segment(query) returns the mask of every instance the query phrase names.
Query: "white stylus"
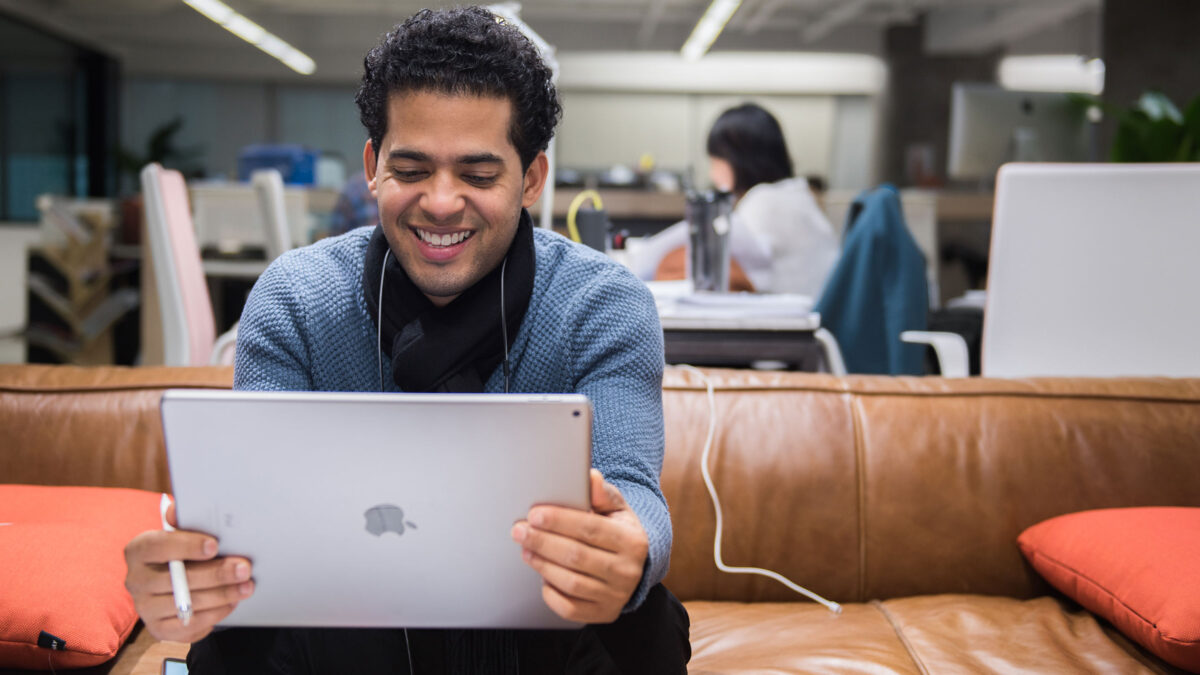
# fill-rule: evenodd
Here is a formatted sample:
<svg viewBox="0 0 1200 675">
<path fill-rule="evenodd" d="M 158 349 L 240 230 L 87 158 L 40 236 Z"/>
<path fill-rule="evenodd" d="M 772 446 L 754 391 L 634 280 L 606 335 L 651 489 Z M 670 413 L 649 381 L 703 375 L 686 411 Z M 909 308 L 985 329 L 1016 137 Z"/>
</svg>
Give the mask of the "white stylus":
<svg viewBox="0 0 1200 675">
<path fill-rule="evenodd" d="M 187 580 L 185 567 L 183 562 L 179 560 L 172 560 L 168 562 L 168 566 L 177 614 L 183 626 L 188 626 L 193 613 L 189 586 Z M 166 515 L 171 502 L 170 496 L 163 492 L 160 502 L 160 511 L 163 530 L 170 532 L 176 529 L 168 523 Z"/>
</svg>

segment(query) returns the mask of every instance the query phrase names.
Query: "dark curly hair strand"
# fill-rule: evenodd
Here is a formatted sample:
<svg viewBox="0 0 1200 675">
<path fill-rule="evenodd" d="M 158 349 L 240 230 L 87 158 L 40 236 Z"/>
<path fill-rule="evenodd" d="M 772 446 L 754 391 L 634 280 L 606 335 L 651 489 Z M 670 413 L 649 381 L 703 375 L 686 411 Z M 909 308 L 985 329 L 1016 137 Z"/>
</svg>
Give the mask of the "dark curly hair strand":
<svg viewBox="0 0 1200 675">
<path fill-rule="evenodd" d="M 523 169 L 527 169 L 539 152 L 547 148 L 562 111 L 551 73 L 534 44 L 516 28 L 480 6 L 468 6 L 442 10 L 422 10 L 390 31 L 364 58 L 364 75 L 355 99 L 364 126 L 377 154 L 387 130 L 388 95 L 397 92 L 424 91 L 448 94 L 507 98 L 511 103 L 513 114 L 508 137 L 518 153 Z"/>
</svg>

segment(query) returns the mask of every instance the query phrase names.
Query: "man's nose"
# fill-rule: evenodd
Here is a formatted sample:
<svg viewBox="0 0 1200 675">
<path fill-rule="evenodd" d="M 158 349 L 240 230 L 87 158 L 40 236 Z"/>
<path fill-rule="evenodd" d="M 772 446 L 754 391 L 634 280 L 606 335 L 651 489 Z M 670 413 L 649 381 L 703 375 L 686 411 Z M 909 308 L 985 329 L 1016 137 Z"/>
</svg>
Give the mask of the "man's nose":
<svg viewBox="0 0 1200 675">
<path fill-rule="evenodd" d="M 428 188 L 422 196 L 421 208 L 432 223 L 443 223 L 454 220 L 463 210 L 465 203 L 457 183 L 452 176 L 444 172 L 438 172 L 428 184 Z"/>
</svg>

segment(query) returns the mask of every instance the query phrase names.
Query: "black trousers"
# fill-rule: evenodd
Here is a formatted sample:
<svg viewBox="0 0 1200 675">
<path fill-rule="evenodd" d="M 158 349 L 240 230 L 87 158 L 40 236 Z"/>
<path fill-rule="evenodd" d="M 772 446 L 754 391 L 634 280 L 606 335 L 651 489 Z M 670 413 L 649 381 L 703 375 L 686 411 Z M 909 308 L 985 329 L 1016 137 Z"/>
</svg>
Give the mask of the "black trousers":
<svg viewBox="0 0 1200 675">
<path fill-rule="evenodd" d="M 654 586 L 638 610 L 624 614 L 612 624 L 589 625 L 579 630 L 544 630 L 514 631 L 516 663 L 463 665 L 454 652 L 471 640 L 471 631 L 418 630 L 386 629 L 326 629 L 236 628 L 216 631 L 192 646 L 187 659 L 191 675 L 262 673 L 297 675 L 339 673 L 425 675 L 447 673 L 451 670 L 474 673 L 517 672 L 523 675 L 544 673 L 589 674 L 685 674 L 690 655 L 689 618 L 681 603 L 661 584 Z"/>
</svg>

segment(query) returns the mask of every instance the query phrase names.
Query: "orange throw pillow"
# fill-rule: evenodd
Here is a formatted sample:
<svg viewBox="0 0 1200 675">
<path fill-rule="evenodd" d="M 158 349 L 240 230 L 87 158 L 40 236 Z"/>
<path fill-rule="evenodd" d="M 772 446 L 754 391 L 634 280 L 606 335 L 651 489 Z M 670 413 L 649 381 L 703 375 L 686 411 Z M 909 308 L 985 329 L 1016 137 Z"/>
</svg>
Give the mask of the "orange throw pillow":
<svg viewBox="0 0 1200 675">
<path fill-rule="evenodd" d="M 1031 564 L 1048 582 L 1087 609 L 1109 621 L 1125 635 L 1172 665 L 1200 673 L 1200 508 L 1166 507 L 1148 507 L 1087 511 L 1053 518 L 1026 529 L 1018 539 L 1018 547 Z"/>
<path fill-rule="evenodd" d="M 0 666 L 41 670 L 77 668 L 100 664 L 113 658 L 139 620 L 124 583 L 125 574 L 124 547 L 137 533 L 160 527 L 159 494 L 138 490 L 114 488 L 0 485 L 0 614 Z"/>
</svg>

